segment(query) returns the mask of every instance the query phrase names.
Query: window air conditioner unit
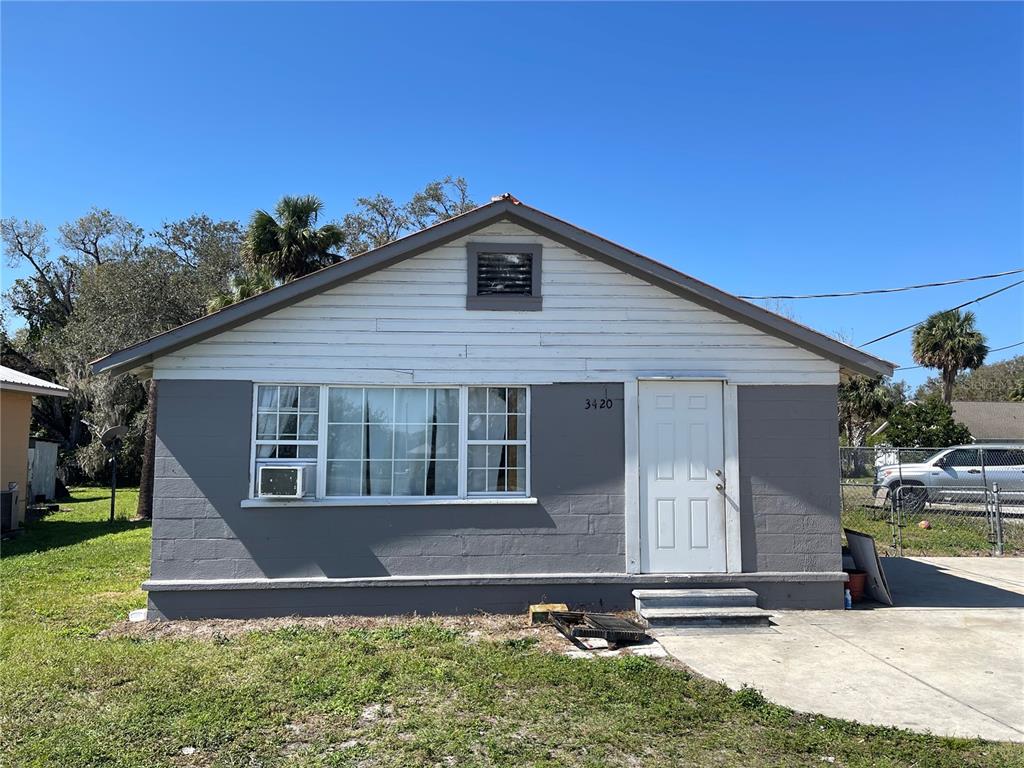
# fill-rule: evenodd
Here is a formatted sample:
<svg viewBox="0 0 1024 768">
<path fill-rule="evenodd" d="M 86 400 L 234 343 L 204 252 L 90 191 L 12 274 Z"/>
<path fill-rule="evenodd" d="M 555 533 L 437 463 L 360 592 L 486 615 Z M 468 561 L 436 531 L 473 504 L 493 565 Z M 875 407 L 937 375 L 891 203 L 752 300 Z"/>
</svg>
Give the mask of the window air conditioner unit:
<svg viewBox="0 0 1024 768">
<path fill-rule="evenodd" d="M 283 466 L 263 465 L 258 468 L 258 495 L 262 498 L 297 499 L 302 498 L 304 493 L 303 484 L 304 466 Z"/>
</svg>

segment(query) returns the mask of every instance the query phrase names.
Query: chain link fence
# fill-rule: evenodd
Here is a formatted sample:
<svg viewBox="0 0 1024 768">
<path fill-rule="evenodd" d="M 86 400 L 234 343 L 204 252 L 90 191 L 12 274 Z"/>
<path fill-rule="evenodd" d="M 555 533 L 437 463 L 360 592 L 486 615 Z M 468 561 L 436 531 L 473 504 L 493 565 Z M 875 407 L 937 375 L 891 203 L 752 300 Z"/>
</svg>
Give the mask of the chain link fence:
<svg viewBox="0 0 1024 768">
<path fill-rule="evenodd" d="M 842 517 L 844 527 L 873 535 L 882 553 L 891 556 L 916 555 L 1024 555 L 1024 448 L 980 447 L 949 449 L 879 447 L 840 448 Z"/>
</svg>

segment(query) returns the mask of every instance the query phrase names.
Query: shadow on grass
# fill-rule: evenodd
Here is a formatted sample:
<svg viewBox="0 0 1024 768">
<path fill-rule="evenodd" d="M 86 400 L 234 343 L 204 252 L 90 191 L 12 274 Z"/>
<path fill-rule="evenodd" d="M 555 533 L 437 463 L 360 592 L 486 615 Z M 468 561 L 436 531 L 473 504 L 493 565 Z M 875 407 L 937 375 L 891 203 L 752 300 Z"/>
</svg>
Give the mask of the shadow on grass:
<svg viewBox="0 0 1024 768">
<path fill-rule="evenodd" d="M 4 542 L 0 548 L 0 557 L 5 558 L 43 552 L 80 543 L 91 539 L 109 534 L 149 527 L 152 521 L 146 520 L 133 521 L 124 519 L 117 519 L 113 522 L 105 521 L 74 521 L 45 519 L 27 523 L 16 538 Z"/>
</svg>

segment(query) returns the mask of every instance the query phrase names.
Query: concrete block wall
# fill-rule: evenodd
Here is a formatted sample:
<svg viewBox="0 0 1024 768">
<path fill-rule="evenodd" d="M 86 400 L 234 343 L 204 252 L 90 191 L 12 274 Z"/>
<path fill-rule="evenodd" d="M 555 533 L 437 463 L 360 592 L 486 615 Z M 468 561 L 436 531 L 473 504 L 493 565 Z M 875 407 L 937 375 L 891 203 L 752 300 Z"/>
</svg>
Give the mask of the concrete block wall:
<svg viewBox="0 0 1024 768">
<path fill-rule="evenodd" d="M 196 579 L 548 573 L 620 573 L 624 568 L 624 445 L 621 384 L 562 384 L 532 388 L 531 441 L 532 490 L 538 504 L 469 505 L 240 508 L 240 501 L 248 496 L 252 394 L 250 382 L 162 380 L 159 389 L 157 460 L 155 467 L 152 577 L 156 579 Z M 621 407 L 605 411 L 585 410 L 586 398 L 610 397 Z"/>
<path fill-rule="evenodd" d="M 839 472 L 836 386 L 747 386 L 738 388 L 739 444 L 743 571 L 841 571 Z"/>
<path fill-rule="evenodd" d="M 610 396 L 617 405 L 622 404 L 622 384 L 563 384 L 533 387 L 531 482 L 537 505 L 487 505 L 242 509 L 239 502 L 248 495 L 252 387 L 248 382 L 163 380 L 160 385 L 153 536 L 153 577 L 157 579 L 203 579 L 281 577 L 562 573 L 570 572 L 615 573 L 624 571 L 623 410 L 584 410 L 585 398 Z M 740 481 L 743 495 L 742 522 L 743 567 L 745 571 L 840 571 L 836 388 L 823 386 L 748 386 L 739 388 Z"/>
</svg>

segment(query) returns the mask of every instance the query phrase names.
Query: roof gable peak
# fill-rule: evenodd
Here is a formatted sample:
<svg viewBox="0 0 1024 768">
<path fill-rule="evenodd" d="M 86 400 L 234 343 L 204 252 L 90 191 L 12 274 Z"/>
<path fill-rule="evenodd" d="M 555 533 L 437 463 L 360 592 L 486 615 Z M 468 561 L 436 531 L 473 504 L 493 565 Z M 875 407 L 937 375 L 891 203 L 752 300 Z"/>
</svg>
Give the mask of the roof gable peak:
<svg viewBox="0 0 1024 768">
<path fill-rule="evenodd" d="M 730 294 L 586 230 L 525 204 L 509 193 L 503 193 L 488 203 L 353 258 L 335 264 L 99 359 L 92 364 L 94 371 L 127 372 L 146 364 L 153 359 L 260 317 L 308 297 L 390 266 L 468 235 L 498 221 L 508 220 L 693 302 L 794 344 L 839 364 L 850 372 L 871 375 L 892 375 L 894 365 Z"/>
</svg>

